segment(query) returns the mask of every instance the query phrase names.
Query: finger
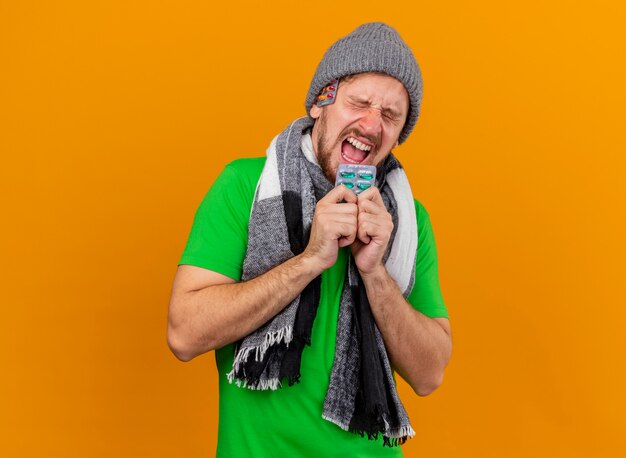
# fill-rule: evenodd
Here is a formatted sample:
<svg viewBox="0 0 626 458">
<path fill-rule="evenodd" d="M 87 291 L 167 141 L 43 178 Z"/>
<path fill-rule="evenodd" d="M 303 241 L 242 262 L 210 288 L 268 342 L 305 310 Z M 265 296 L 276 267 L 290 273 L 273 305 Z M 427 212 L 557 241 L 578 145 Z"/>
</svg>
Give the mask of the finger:
<svg viewBox="0 0 626 458">
<path fill-rule="evenodd" d="M 352 244 L 351 245 L 352 253 L 354 253 L 360 249 L 361 247 L 365 245 L 362 241 L 357 238 L 356 238 Z"/>
<path fill-rule="evenodd" d="M 356 229 L 358 222 L 358 217 L 353 214 L 335 213 L 337 214 L 326 214 L 323 219 L 324 223 L 328 228 L 332 230 L 336 225 L 341 224 L 353 225 Z"/>
<path fill-rule="evenodd" d="M 338 203 L 344 201 L 350 203 L 357 203 L 357 198 L 353 191 L 349 189 L 344 185 L 339 185 L 331 190 L 320 202 L 323 201 L 326 203 Z"/>
<path fill-rule="evenodd" d="M 359 212 L 359 209 L 356 203 L 346 203 L 348 202 L 339 204 L 339 203 L 330 204 L 325 208 L 324 213 L 331 215 L 350 215 L 357 216 Z"/>
<path fill-rule="evenodd" d="M 365 243 L 369 243 L 373 240 L 379 242 L 377 243 L 382 243 L 386 237 L 386 232 L 383 226 L 375 222 L 369 221 L 359 223 L 357 234 L 358 238 Z"/>
<path fill-rule="evenodd" d="M 369 213 L 373 214 L 380 215 L 388 213 L 387 209 L 383 203 L 377 203 L 371 200 L 363 199 L 359 197 L 358 208 L 359 212 Z"/>
<path fill-rule="evenodd" d="M 365 244 L 369 244 L 371 240 L 371 238 L 369 234 L 368 233 L 368 228 L 366 224 L 364 223 L 359 223 L 357 231 L 357 238 Z"/>
<path fill-rule="evenodd" d="M 367 213 L 360 213 L 358 220 L 358 230 L 357 232 L 359 239 L 363 240 L 378 239 L 382 240 L 389 239 L 390 235 L 393 230 L 393 223 L 390 217 L 379 217 L 381 216 Z"/>
<path fill-rule="evenodd" d="M 356 237 L 356 232 L 355 235 L 351 237 L 343 237 L 338 240 L 338 243 L 339 247 L 343 247 L 351 245 L 355 241 Z"/>
<path fill-rule="evenodd" d="M 359 199 L 368 200 L 380 205 L 384 205 L 383 199 L 377 187 L 373 186 L 359 194 Z"/>
<path fill-rule="evenodd" d="M 358 220 L 356 215 L 339 215 L 328 223 L 337 231 L 335 234 L 339 243 L 339 247 L 343 247 L 352 244 L 356 237 Z"/>
<path fill-rule="evenodd" d="M 356 224 L 346 223 L 337 225 L 337 233 L 339 236 L 337 238 L 341 247 L 346 246 L 352 243 L 356 237 L 357 231 Z"/>
</svg>

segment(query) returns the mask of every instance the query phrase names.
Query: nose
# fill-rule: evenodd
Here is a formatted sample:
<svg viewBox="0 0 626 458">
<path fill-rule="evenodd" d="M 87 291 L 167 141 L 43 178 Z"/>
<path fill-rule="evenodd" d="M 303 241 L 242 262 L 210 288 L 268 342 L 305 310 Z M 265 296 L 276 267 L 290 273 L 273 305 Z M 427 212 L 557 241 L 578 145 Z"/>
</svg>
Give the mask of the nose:
<svg viewBox="0 0 626 458">
<path fill-rule="evenodd" d="M 382 129 L 382 120 L 381 113 L 377 110 L 373 109 L 369 109 L 364 114 L 359 121 L 359 125 L 363 133 L 364 134 L 378 141 L 380 137 Z"/>
</svg>

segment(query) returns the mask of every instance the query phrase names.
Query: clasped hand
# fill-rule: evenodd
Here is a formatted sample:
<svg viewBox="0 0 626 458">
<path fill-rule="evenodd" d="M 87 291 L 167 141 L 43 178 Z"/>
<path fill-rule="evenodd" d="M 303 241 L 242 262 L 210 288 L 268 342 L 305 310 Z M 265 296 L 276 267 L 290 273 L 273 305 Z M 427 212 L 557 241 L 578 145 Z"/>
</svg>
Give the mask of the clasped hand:
<svg viewBox="0 0 626 458">
<path fill-rule="evenodd" d="M 356 264 L 361 274 L 368 274 L 383 265 L 383 259 L 393 228 L 392 218 L 385 206 L 379 191 L 376 187 L 372 187 L 361 193 L 358 197 L 349 189 L 345 186 L 337 186 L 316 204 L 309 242 L 304 254 L 318 261 L 319 267 L 324 270 L 332 266 L 336 261 L 339 247 L 350 246 Z"/>
</svg>

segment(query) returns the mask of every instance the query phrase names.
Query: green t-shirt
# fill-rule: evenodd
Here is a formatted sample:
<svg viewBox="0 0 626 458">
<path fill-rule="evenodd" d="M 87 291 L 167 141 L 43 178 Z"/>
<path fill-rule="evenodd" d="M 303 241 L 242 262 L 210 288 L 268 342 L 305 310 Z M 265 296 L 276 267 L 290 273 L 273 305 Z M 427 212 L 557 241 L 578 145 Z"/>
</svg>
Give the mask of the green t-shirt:
<svg viewBox="0 0 626 458">
<path fill-rule="evenodd" d="M 349 247 L 340 248 L 336 264 L 323 272 L 319 304 L 313 327 L 310 346 L 304 346 L 301 364 L 301 382 L 290 387 L 286 383 L 276 391 L 254 391 L 229 384 L 226 374 L 231 371 L 234 355 L 234 343 L 216 350 L 216 360 L 219 376 L 219 419 L 217 457 L 346 457 L 403 457 L 401 447 L 383 447 L 381 436 L 376 442 L 345 431 L 322 417 L 323 404 L 334 358 L 336 330 L 340 299 L 349 251 Z M 236 160 L 227 165 L 205 196 L 197 210 L 187 243 L 179 263 L 192 265 L 215 271 L 240 281 L 247 244 L 249 216 L 257 183 L 265 163 L 265 157 Z M 415 285 L 407 300 L 415 309 L 430 317 L 449 317 L 439 286 L 437 254 L 428 214 L 419 202 L 415 201 L 418 229 L 418 248 L 415 276 Z"/>
</svg>

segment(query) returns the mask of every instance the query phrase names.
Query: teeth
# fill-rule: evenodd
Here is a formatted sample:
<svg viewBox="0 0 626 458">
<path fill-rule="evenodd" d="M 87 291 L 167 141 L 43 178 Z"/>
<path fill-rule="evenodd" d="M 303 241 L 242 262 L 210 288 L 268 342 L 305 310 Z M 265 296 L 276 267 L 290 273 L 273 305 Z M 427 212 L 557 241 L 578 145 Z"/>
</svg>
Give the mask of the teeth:
<svg viewBox="0 0 626 458">
<path fill-rule="evenodd" d="M 348 137 L 347 141 L 357 148 L 361 150 L 366 152 L 370 151 L 372 147 L 368 145 L 366 145 L 362 143 L 356 139 L 352 137 Z"/>
<path fill-rule="evenodd" d="M 351 159 L 344 155 L 343 151 L 341 154 L 342 158 L 348 162 L 352 163 L 353 164 L 359 164 L 359 162 L 357 162 Z"/>
</svg>

